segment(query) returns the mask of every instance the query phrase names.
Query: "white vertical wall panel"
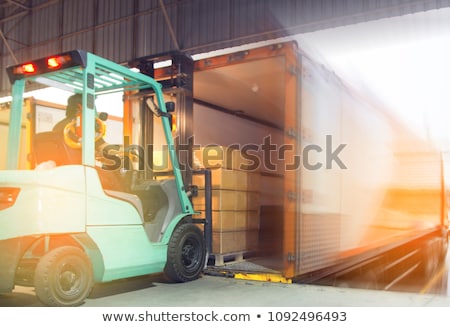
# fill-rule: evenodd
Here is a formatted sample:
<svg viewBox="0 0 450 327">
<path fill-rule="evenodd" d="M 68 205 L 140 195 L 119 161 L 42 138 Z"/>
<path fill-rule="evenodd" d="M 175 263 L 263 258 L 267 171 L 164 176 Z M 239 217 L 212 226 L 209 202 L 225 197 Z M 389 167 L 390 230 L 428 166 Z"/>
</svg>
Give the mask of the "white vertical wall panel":
<svg viewBox="0 0 450 327">
<path fill-rule="evenodd" d="M 82 33 L 87 30 L 91 29 L 95 26 L 97 21 L 96 16 L 96 9 L 97 1 L 89 0 L 65 0 L 61 2 L 63 5 L 62 16 L 63 34 L 66 35 L 77 32 Z"/>
<path fill-rule="evenodd" d="M 126 62 L 133 57 L 135 51 L 133 43 L 133 38 L 134 24 L 132 20 L 128 19 L 126 20 L 114 25 L 110 25 L 96 29 L 94 39 L 95 39 L 93 52 L 100 53 L 104 57 L 121 63 Z"/>
<path fill-rule="evenodd" d="M 183 48 L 189 48 L 199 44 L 215 44 L 217 47 L 224 38 L 229 39 L 232 33 L 232 22 L 230 21 L 232 5 L 230 1 L 218 1 L 200 0 L 191 2 L 185 1 L 178 6 L 179 21 L 183 27 L 178 30 Z"/>
<path fill-rule="evenodd" d="M 139 11 L 155 10 L 159 10 L 160 9 L 160 5 L 159 0 L 138 0 L 137 2 L 138 8 L 139 6 Z M 165 1 L 163 2 L 167 5 L 166 6 L 175 4 L 174 3 L 174 1 L 163 0 Z M 186 2 L 184 1 L 183 1 L 181 2 Z"/>
<path fill-rule="evenodd" d="M 58 38 L 62 36 L 64 32 L 63 29 L 63 17 L 61 17 L 61 4 L 56 6 L 46 7 L 40 10 L 35 12 L 31 15 L 26 16 L 24 19 L 29 19 L 31 23 L 30 36 L 30 42 L 33 44 L 38 44 L 49 40 L 53 40 Z"/>
<path fill-rule="evenodd" d="M 163 52 L 170 50 L 175 50 L 176 48 L 172 40 L 163 15 L 162 11 L 151 11 L 148 13 L 137 17 L 136 45 L 135 43 L 136 51 L 136 57 L 140 57 Z M 172 15 L 174 13 L 169 8 L 167 11 L 168 15 Z"/>
<path fill-rule="evenodd" d="M 98 0 L 97 8 L 96 12 L 98 17 L 96 22 L 100 25 L 108 23 L 108 22 L 123 18 L 128 18 L 134 14 L 135 10 L 134 0 L 126 0 L 128 1 L 120 0 Z"/>
<path fill-rule="evenodd" d="M 90 52 L 94 52 L 94 30 L 89 30 L 84 33 L 76 34 L 72 34 L 62 39 L 62 43 L 61 50 L 57 52 L 62 52 L 71 50 L 76 49 L 80 49 L 85 50 Z M 47 53 L 50 54 L 52 53 Z"/>
</svg>

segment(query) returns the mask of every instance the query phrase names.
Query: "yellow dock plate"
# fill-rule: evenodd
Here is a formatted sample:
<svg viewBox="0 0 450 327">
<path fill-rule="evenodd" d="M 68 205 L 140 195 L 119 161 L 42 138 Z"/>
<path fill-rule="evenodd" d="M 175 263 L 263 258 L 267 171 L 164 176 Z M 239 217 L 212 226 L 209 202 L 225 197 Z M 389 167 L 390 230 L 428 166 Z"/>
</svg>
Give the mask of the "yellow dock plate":
<svg viewBox="0 0 450 327">
<path fill-rule="evenodd" d="M 249 280 L 256 281 L 266 281 L 270 282 L 279 283 L 292 284 L 292 280 L 284 277 L 278 274 L 262 273 L 237 273 L 233 275 L 235 279 Z"/>
</svg>

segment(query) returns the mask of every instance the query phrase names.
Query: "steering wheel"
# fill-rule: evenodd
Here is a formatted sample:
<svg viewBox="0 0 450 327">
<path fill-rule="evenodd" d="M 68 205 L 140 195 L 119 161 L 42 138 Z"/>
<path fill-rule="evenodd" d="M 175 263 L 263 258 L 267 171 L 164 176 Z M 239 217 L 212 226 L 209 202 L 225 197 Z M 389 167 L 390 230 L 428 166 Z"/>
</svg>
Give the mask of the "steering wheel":
<svg viewBox="0 0 450 327">
<path fill-rule="evenodd" d="M 71 121 L 65 126 L 63 134 L 64 134 L 64 140 L 67 145 L 72 148 L 76 149 L 80 149 L 81 147 L 81 137 L 76 136 L 75 127 L 76 123 L 75 121 Z M 96 117 L 95 123 L 96 129 L 95 143 L 96 142 L 105 136 L 106 130 L 106 125 L 100 118 Z"/>
<path fill-rule="evenodd" d="M 104 189 L 119 190 L 125 192 L 130 192 L 134 189 L 140 174 L 139 169 L 134 165 L 139 164 L 139 165 L 143 164 L 143 158 L 140 158 L 138 154 L 134 152 L 132 148 L 120 146 L 121 145 L 112 145 L 112 147 L 106 150 L 109 156 L 105 156 L 104 149 L 101 145 L 96 153 L 96 168 L 99 174 Z M 126 167 L 125 165 L 125 161 L 128 157 L 129 161 Z"/>
</svg>

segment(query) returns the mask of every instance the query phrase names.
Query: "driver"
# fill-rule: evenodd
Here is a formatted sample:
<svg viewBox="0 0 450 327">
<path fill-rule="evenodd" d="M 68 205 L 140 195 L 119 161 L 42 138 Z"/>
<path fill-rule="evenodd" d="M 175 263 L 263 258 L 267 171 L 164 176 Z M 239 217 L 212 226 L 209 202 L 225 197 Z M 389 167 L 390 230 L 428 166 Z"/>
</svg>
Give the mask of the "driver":
<svg viewBox="0 0 450 327">
<path fill-rule="evenodd" d="M 53 131 L 64 136 L 64 130 L 67 125 L 68 124 L 76 120 L 77 115 L 81 113 L 82 105 L 82 94 L 77 93 L 72 95 L 68 98 L 67 103 L 65 114 L 65 118 L 60 121 L 53 127 Z M 96 141 L 95 148 L 98 149 L 102 148 L 106 143 L 102 137 Z"/>
<path fill-rule="evenodd" d="M 65 114 L 65 118 L 58 122 L 53 128 L 53 132 L 58 133 L 64 140 L 64 131 L 67 125 L 76 121 L 77 117 L 81 112 L 82 106 L 82 94 L 77 93 L 72 95 L 68 98 Z M 122 180 L 119 171 L 112 171 L 104 170 L 102 167 L 96 166 L 96 169 L 99 175 L 100 180 L 104 189 L 114 190 L 118 190 L 122 191 L 127 189 Z M 72 163 L 81 163 L 81 148 L 74 148 L 67 145 L 66 147 L 67 151 L 71 152 L 73 158 L 77 158 L 76 162 Z M 95 141 L 96 157 L 99 157 L 102 150 L 108 143 L 101 137 Z M 77 138 L 79 137 L 72 132 L 72 138 Z"/>
</svg>

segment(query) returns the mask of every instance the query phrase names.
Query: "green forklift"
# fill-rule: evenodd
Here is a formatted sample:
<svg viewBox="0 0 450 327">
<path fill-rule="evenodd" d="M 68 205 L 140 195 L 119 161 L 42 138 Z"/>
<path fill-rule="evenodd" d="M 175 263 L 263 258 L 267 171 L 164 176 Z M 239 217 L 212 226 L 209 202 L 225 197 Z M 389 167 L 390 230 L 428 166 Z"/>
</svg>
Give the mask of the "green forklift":
<svg viewBox="0 0 450 327">
<path fill-rule="evenodd" d="M 185 188 L 171 129 L 171 113 L 174 103 L 166 102 L 160 84 L 151 77 L 85 51 L 75 50 L 6 68 L 13 88 L 7 154 L 7 169 L 0 172 L 0 293 L 12 292 L 16 285 L 33 286 L 38 299 L 46 306 L 78 306 L 84 303 L 95 284 L 139 276 L 163 273 L 171 282 L 188 282 L 200 277 L 206 265 L 207 247 L 204 230 L 205 220 L 192 218 L 195 213 L 191 201 L 195 188 Z M 120 92 L 146 103 L 142 107 L 148 115 L 160 118 L 171 165 L 171 178 L 150 178 L 139 169 L 112 167 L 115 162 L 133 163 L 132 157 L 142 159 L 130 149 L 122 149 L 113 156 L 110 152 L 103 152 L 109 160 L 107 165 L 99 165 L 97 142 L 105 133 L 104 122 L 107 116 L 97 112 L 95 103 L 98 95 Z M 75 122 L 67 123 L 63 137 L 52 131 L 37 133 L 33 139 L 31 159 L 34 169 L 18 170 L 23 101 L 26 85 L 35 83 L 61 88 L 81 95 L 81 110 Z M 145 91 L 146 97 L 139 97 L 140 91 Z M 119 183 L 107 183 L 112 179 Z"/>
</svg>

